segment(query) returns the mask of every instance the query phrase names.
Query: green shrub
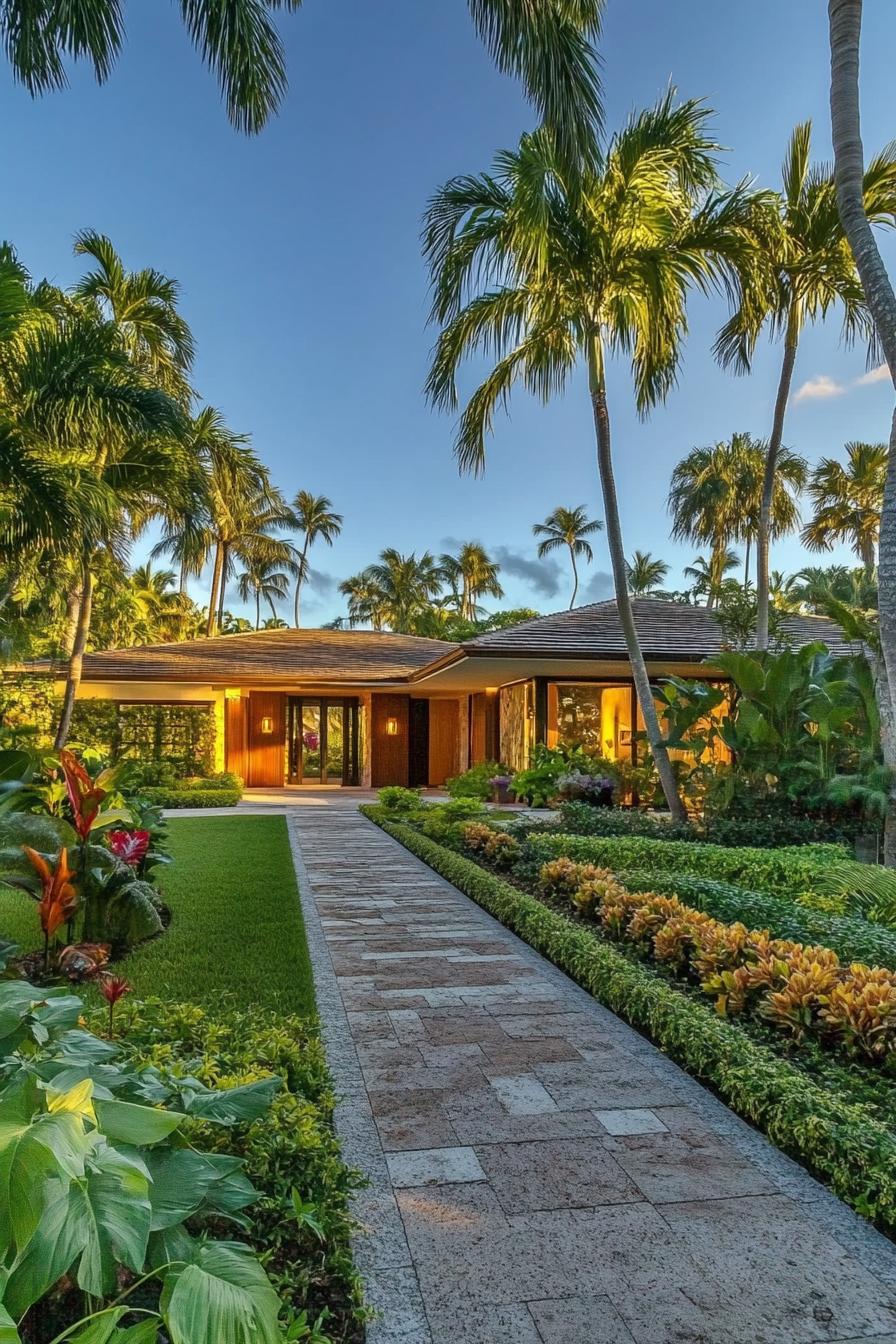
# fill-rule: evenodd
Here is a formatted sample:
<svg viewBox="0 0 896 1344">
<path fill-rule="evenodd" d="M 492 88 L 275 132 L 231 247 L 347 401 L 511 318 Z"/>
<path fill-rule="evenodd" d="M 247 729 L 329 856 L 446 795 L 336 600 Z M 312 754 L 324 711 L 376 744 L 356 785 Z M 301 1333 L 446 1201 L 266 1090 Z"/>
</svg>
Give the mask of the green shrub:
<svg viewBox="0 0 896 1344">
<path fill-rule="evenodd" d="M 733 1109 L 763 1130 L 771 1140 L 826 1180 L 837 1195 L 890 1232 L 896 1231 L 896 1137 L 863 1106 L 815 1083 L 796 1067 L 751 1039 L 741 1028 L 663 980 L 656 972 L 635 962 L 587 928 L 457 854 L 442 848 L 408 827 L 392 823 L 374 808 L 362 809 L 395 838 L 571 976 L 601 1002 L 652 1038 L 665 1053 L 712 1086 Z"/>
<path fill-rule="evenodd" d="M 411 789 L 399 786 L 388 786 L 379 790 L 378 797 L 380 805 L 393 814 L 409 813 L 421 808 L 421 791 L 417 789 Z"/>
<path fill-rule="evenodd" d="M 242 799 L 242 790 L 220 786 L 213 786 L 205 788 L 196 787 L 186 788 L 146 788 L 141 790 L 141 797 L 154 805 L 167 809 L 202 808 L 216 808 L 235 807 Z"/>
<path fill-rule="evenodd" d="M 283 1301 L 296 1311 L 307 1309 L 312 1320 L 324 1311 L 330 1323 L 322 1328 L 336 1340 L 354 1336 L 349 1326 L 360 1317 L 361 1290 L 349 1247 L 354 1224 L 349 1211 L 350 1193 L 361 1184 L 360 1174 L 344 1166 L 332 1122 L 334 1102 L 321 1037 L 310 1019 L 258 1009 L 207 1012 L 193 1004 L 172 1004 L 157 999 L 123 1006 L 121 1013 L 122 1049 L 137 1064 L 192 1075 L 208 1088 L 250 1083 L 274 1073 L 285 1081 L 265 1117 L 223 1132 L 201 1120 L 190 1123 L 189 1140 L 201 1148 L 232 1152 L 241 1158 L 260 1198 L 249 1212 L 248 1241 L 265 1258 L 266 1268 Z M 303 1211 L 301 1221 L 296 1218 L 293 1191 L 297 1192 Z"/>
<path fill-rule="evenodd" d="M 427 806 L 411 818 L 429 838 L 456 845 L 460 843 L 460 833 L 464 823 L 487 814 L 483 803 L 477 799 L 469 798 L 459 798 L 447 803 Z"/>
<path fill-rule="evenodd" d="M 681 900 L 718 919 L 727 922 L 739 921 L 750 927 L 767 929 L 773 937 L 829 947 L 845 962 L 859 961 L 896 970 L 896 935 L 859 918 L 832 915 L 721 881 L 670 872 L 639 869 L 621 869 L 617 874 L 629 890 L 676 896 Z"/>
<path fill-rule="evenodd" d="M 519 772 L 513 777 L 512 790 L 516 797 L 534 807 L 545 807 L 557 796 L 561 777 L 572 772 L 593 776 L 604 776 L 614 781 L 618 786 L 620 775 L 618 764 L 602 757 L 589 755 L 581 746 L 562 746 L 551 748 L 537 743 L 532 750 L 529 768 Z"/>
<path fill-rule="evenodd" d="M 668 872 L 679 872 L 728 881 L 770 894 L 794 900 L 804 893 L 814 891 L 814 883 L 834 862 L 844 862 L 844 850 L 838 846 L 806 846 L 768 851 L 754 848 L 734 848 L 683 841 L 661 841 L 644 838 L 605 838 L 542 834 L 532 836 L 527 848 L 532 857 L 543 862 L 550 858 L 562 856 L 619 870 L 638 868 Z"/>
<path fill-rule="evenodd" d="M 462 774 L 448 779 L 445 786 L 453 798 L 472 797 L 487 801 L 491 799 L 493 790 L 490 782 L 492 778 L 502 776 L 509 778 L 513 775 L 513 771 L 498 762 L 490 761 L 477 764 Z"/>
<path fill-rule="evenodd" d="M 667 819 L 634 809 L 598 808 L 576 801 L 562 803 L 559 809 L 559 824 L 562 831 L 573 834 L 605 836 L 638 836 L 666 841 L 687 840 L 697 843 L 709 843 L 728 847 L 777 848 L 820 843 L 851 844 L 857 832 L 856 821 L 849 819 L 839 822 L 817 817 L 795 815 L 785 812 L 780 815 L 768 814 L 752 817 L 717 816 L 686 823 L 674 823 Z"/>
</svg>

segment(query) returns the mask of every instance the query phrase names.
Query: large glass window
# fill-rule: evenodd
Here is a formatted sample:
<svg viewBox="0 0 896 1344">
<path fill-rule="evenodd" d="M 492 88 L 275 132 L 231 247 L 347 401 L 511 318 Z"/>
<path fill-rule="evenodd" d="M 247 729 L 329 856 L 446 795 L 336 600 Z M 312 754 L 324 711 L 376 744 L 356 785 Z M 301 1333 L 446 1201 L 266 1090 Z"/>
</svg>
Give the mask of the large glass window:
<svg viewBox="0 0 896 1344">
<path fill-rule="evenodd" d="M 549 686 L 548 703 L 548 745 L 582 746 L 589 754 L 615 760 L 632 760 L 633 698 L 631 684 L 605 685 L 586 683 L 553 683 Z"/>
</svg>

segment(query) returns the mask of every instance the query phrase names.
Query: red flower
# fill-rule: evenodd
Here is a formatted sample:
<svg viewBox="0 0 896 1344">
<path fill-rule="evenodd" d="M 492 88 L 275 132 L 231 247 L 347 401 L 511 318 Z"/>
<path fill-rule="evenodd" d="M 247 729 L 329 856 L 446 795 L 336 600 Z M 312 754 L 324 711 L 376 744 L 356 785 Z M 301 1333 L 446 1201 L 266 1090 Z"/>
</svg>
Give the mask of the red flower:
<svg viewBox="0 0 896 1344">
<path fill-rule="evenodd" d="M 132 867 L 138 867 L 145 857 L 150 843 L 150 832 L 146 830 L 135 830 L 130 832 L 123 830 L 110 831 L 107 838 L 110 850 L 121 860 Z"/>
<path fill-rule="evenodd" d="M 112 1008 L 123 996 L 132 991 L 132 986 L 122 977 L 106 973 L 100 976 L 97 982 L 102 995 Z"/>
<path fill-rule="evenodd" d="M 65 847 L 60 850 L 54 870 L 41 854 L 26 845 L 22 850 L 40 876 L 42 893 L 38 906 L 42 930 L 47 939 L 53 936 L 61 925 L 71 920 L 75 913 L 78 901 L 77 892 L 71 881 L 73 874 L 69 868 L 67 851 Z"/>
<path fill-rule="evenodd" d="M 58 753 L 64 776 L 75 829 L 81 840 L 85 840 L 89 834 L 100 810 L 100 806 L 108 791 L 95 783 L 76 757 L 66 748 Z"/>
</svg>

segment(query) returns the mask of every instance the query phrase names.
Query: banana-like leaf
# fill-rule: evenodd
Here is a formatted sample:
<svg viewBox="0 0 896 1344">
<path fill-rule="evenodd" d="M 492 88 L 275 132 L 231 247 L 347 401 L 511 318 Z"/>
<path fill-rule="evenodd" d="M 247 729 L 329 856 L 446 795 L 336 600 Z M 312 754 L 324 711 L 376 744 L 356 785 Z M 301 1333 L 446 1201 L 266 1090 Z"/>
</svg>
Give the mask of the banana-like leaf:
<svg viewBox="0 0 896 1344">
<path fill-rule="evenodd" d="M 282 1085 L 279 1077 L 273 1077 L 230 1089 L 218 1090 L 205 1089 L 198 1082 L 194 1091 L 190 1085 L 193 1080 L 179 1080 L 178 1087 L 181 1105 L 189 1115 L 226 1125 L 249 1122 L 257 1119 L 269 1109 L 274 1097 Z"/>
<path fill-rule="evenodd" d="M 204 1242 L 197 1246 L 193 1263 L 174 1269 L 167 1275 L 161 1301 L 161 1310 L 173 1344 L 280 1344 L 282 1335 L 278 1325 L 279 1299 L 264 1271 L 246 1247 L 235 1243 Z"/>
<path fill-rule="evenodd" d="M 17 1329 L 15 1322 L 0 1302 L 0 1344 L 21 1344 L 21 1338 Z"/>
<path fill-rule="evenodd" d="M 84 1178 L 86 1157 L 92 1144 L 83 1120 L 77 1113 L 61 1111 L 53 1114 L 26 1114 L 28 1092 L 24 1090 L 16 1098 L 5 1097 L 0 1104 L 0 1254 L 5 1256 L 9 1247 L 21 1252 L 28 1246 L 46 1215 L 46 1190 L 54 1179 L 64 1186 L 70 1181 Z"/>
<path fill-rule="evenodd" d="M 248 1206 L 256 1197 L 255 1190 L 243 1175 L 241 1159 L 219 1154 L 198 1153 L 188 1149 L 162 1149 L 146 1153 L 147 1164 L 152 1181 L 150 1196 L 152 1208 L 152 1228 L 154 1232 L 174 1227 L 203 1208 L 231 1215 Z"/>
<path fill-rule="evenodd" d="M 15 1319 L 20 1319 L 72 1266 L 84 1247 L 88 1234 L 83 1203 L 74 1200 L 71 1193 L 80 1187 L 70 1180 L 51 1179 L 45 1181 L 42 1192 L 43 1214 L 32 1237 L 13 1263 L 4 1294 L 5 1305 Z"/>
<path fill-rule="evenodd" d="M 101 1131 L 111 1140 L 132 1145 L 154 1145 L 169 1137 L 178 1127 L 185 1117 L 182 1113 L 116 1100 L 96 1100 L 97 1119 Z"/>
<path fill-rule="evenodd" d="M 83 1201 L 87 1240 L 79 1265 L 77 1278 L 80 1287 L 95 1298 L 111 1294 L 116 1282 L 116 1265 L 121 1264 L 137 1273 L 143 1269 L 150 1227 L 149 1177 L 145 1165 L 139 1158 L 119 1152 L 101 1139 L 88 1162 L 86 1183 L 75 1188 L 73 1199 Z"/>
</svg>

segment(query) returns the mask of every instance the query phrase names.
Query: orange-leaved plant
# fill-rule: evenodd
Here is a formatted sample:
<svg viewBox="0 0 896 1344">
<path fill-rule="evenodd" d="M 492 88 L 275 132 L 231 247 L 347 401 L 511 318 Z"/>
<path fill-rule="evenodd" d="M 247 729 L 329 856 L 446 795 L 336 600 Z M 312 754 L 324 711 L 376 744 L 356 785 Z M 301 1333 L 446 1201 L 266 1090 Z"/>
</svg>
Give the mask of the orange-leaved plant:
<svg viewBox="0 0 896 1344">
<path fill-rule="evenodd" d="M 49 941 L 61 926 L 73 920 L 78 904 L 78 893 L 72 881 L 73 873 L 68 864 L 68 853 L 66 847 L 61 847 L 54 867 L 38 851 L 23 845 L 23 852 L 38 874 L 41 885 L 41 894 L 38 905 L 39 916 L 44 937 L 44 970 L 48 967 Z"/>
</svg>

